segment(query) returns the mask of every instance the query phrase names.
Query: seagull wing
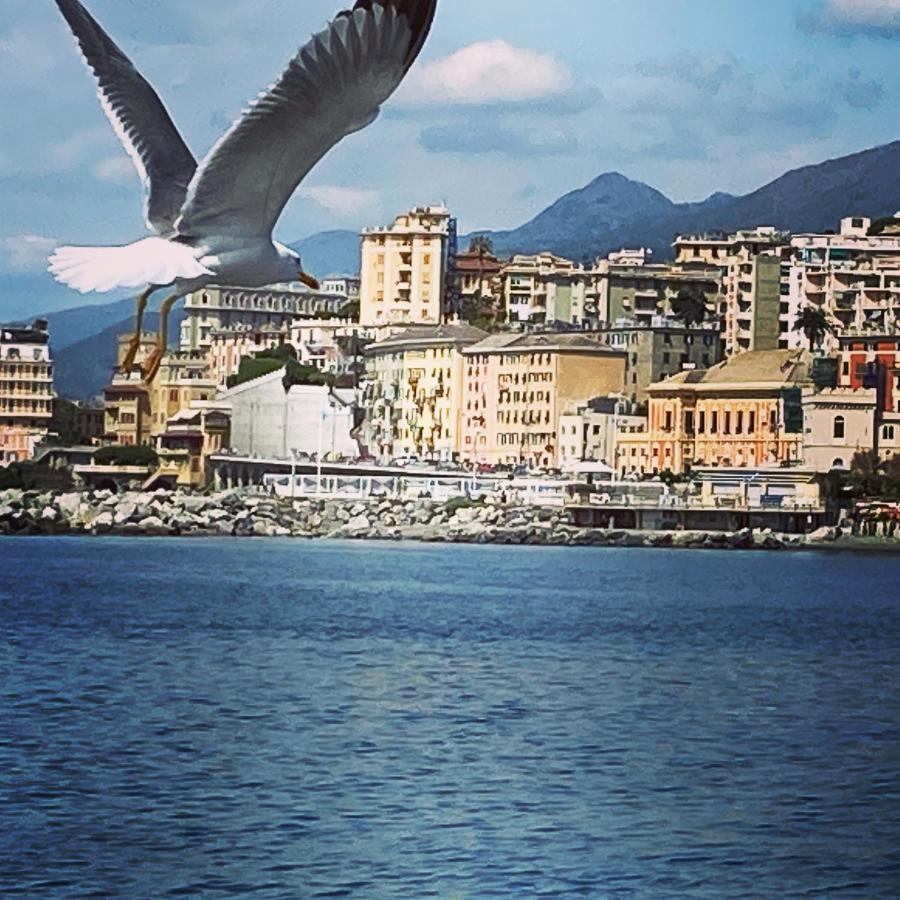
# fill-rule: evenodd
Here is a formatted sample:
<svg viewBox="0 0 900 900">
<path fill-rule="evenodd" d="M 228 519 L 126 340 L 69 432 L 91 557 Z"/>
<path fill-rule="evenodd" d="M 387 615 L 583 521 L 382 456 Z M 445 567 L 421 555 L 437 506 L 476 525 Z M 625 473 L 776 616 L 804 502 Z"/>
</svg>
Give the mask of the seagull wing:
<svg viewBox="0 0 900 900">
<path fill-rule="evenodd" d="M 374 122 L 382 105 L 397 88 L 423 46 L 434 17 L 437 0 L 359 0 L 352 9 L 340 13 L 331 24 L 302 48 L 275 84 L 262 94 L 212 149 L 193 178 L 177 229 L 183 235 L 198 238 L 212 234 L 262 238 L 270 235 L 283 209 L 301 181 L 324 155 L 343 138 Z"/>
<path fill-rule="evenodd" d="M 57 5 L 73 32 L 85 61 L 97 79 L 100 103 L 139 173 L 145 189 L 145 218 L 149 228 L 161 234 L 171 234 L 197 164 L 156 92 L 78 0 L 56 0 Z"/>
</svg>

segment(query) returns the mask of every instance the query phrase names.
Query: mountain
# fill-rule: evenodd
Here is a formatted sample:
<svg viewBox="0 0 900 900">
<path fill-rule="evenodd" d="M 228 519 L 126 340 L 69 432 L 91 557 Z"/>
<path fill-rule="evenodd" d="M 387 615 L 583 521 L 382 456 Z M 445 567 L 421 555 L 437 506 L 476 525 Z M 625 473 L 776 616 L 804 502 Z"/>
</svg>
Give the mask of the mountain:
<svg viewBox="0 0 900 900">
<path fill-rule="evenodd" d="M 359 272 L 360 264 L 360 232 L 338 230 L 318 233 L 290 245 L 294 249 L 301 254 L 304 269 L 319 278 L 331 275 L 353 275 Z"/>
<path fill-rule="evenodd" d="M 676 204 L 649 186 L 615 173 L 606 174 L 559 200 L 525 225 L 511 231 L 483 232 L 493 240 L 497 254 L 532 253 L 547 250 L 577 260 L 593 258 L 625 246 L 649 246 L 660 259 L 670 256 L 672 242 L 677 233 L 748 228 L 758 225 L 771 225 L 795 232 L 834 230 L 843 216 L 854 214 L 875 218 L 893 214 L 900 206 L 900 141 L 883 146 L 794 170 L 751 193 L 740 197 L 717 192 L 702 202 Z"/>
<path fill-rule="evenodd" d="M 669 216 L 678 207 L 658 191 L 641 182 L 633 181 L 618 173 L 608 173 L 598 177 L 585 187 L 567 194 L 526 224 L 512 231 L 489 233 L 496 252 L 503 254 L 515 252 L 537 252 L 543 250 L 569 253 L 571 249 L 615 244 L 617 233 L 631 223 L 637 214 L 648 219 Z"/>
<path fill-rule="evenodd" d="M 100 331 L 60 348 L 53 331 L 50 336 L 54 346 L 55 387 L 59 395 L 67 399 L 88 401 L 100 394 L 109 382 L 115 365 L 118 340 L 119 335 L 134 333 L 134 319 L 127 312 L 133 313 L 134 302 L 129 300 L 110 305 L 107 309 L 119 308 L 124 302 L 126 306 L 126 317 Z M 171 313 L 169 325 L 170 334 L 176 335 L 185 316 L 183 305 L 178 305 Z M 158 312 L 150 311 L 145 314 L 144 327 L 145 331 L 156 331 L 159 326 Z"/>
</svg>

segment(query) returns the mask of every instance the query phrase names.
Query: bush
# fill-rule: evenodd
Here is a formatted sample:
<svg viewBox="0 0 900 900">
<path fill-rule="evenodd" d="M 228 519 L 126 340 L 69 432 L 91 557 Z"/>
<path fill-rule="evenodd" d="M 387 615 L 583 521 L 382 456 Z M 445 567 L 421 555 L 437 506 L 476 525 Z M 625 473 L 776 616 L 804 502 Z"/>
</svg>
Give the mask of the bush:
<svg viewBox="0 0 900 900">
<path fill-rule="evenodd" d="M 284 360 L 271 357 L 243 357 L 240 363 L 238 373 L 227 378 L 227 387 L 232 388 L 250 382 L 279 370 L 285 365 Z"/>
<path fill-rule="evenodd" d="M 66 469 L 58 470 L 42 465 L 37 465 L 31 462 L 12 464 L 5 468 L 0 468 L 0 490 L 16 489 L 21 490 L 54 491 L 67 491 L 72 489 L 73 483 L 70 471 Z"/>
<path fill-rule="evenodd" d="M 94 455 L 93 461 L 95 465 L 106 466 L 145 466 L 152 467 L 158 465 L 158 455 L 153 448 L 146 446 L 131 446 L 118 445 L 100 448 Z"/>
<path fill-rule="evenodd" d="M 484 506 L 484 501 L 483 497 L 476 500 L 466 497 L 456 497 L 446 502 L 444 506 L 445 512 L 452 514 L 461 509 L 479 508 Z"/>
</svg>

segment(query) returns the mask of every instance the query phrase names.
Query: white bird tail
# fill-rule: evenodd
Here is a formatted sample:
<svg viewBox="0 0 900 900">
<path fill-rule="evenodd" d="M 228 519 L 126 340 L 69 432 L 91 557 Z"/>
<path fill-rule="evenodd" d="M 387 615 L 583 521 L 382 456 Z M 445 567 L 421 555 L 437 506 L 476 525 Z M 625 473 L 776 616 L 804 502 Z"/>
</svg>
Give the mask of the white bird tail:
<svg viewBox="0 0 900 900">
<path fill-rule="evenodd" d="M 49 259 L 49 270 L 58 281 L 82 293 L 109 291 L 118 288 L 133 288 L 151 285 L 166 286 L 180 279 L 189 280 L 215 274 L 198 262 L 192 249 L 185 245 L 171 242 L 163 238 L 151 237 L 126 246 L 112 247 L 60 247 Z"/>
</svg>

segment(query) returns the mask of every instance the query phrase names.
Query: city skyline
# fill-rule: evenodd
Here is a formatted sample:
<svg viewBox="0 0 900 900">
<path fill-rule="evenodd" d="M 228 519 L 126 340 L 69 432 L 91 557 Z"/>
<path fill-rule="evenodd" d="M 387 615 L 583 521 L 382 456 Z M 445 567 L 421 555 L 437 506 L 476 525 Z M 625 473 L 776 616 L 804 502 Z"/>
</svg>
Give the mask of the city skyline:
<svg viewBox="0 0 900 900">
<path fill-rule="evenodd" d="M 892 101 L 891 52 L 900 32 L 900 4 L 891 0 L 762 2 L 749 11 L 737 4 L 573 1 L 565 18 L 522 15 L 522 5 L 501 0 L 476 14 L 472 3 L 443 4 L 424 58 L 373 128 L 346 141 L 325 159 L 289 206 L 278 233 L 290 241 L 316 231 L 388 221 L 395 210 L 427 198 L 449 202 L 465 229 L 517 226 L 553 199 L 610 169 L 647 182 L 676 200 L 699 199 L 713 191 L 749 191 L 789 168 L 888 141 L 896 135 L 882 109 Z M 5 105 L 22 123 L 19 140 L 0 151 L 7 215 L 0 237 L 0 279 L 38 274 L 55 240 L 125 241 L 142 228 L 133 171 L 97 108 L 90 80 L 52 6 L 36 8 L 17 1 L 14 15 L 0 26 Z M 90 6 L 159 90 L 200 155 L 254 94 L 272 80 L 281 65 L 337 8 L 333 0 L 307 2 L 299 10 L 285 0 L 260 0 L 212 17 L 173 0 L 153 8 L 97 0 Z M 598 40 L 571 39 L 574 22 L 585 23 Z M 74 214 L 60 223 L 57 199 L 63 195 Z M 627 31 L 630 41 L 607 39 Z"/>
</svg>

